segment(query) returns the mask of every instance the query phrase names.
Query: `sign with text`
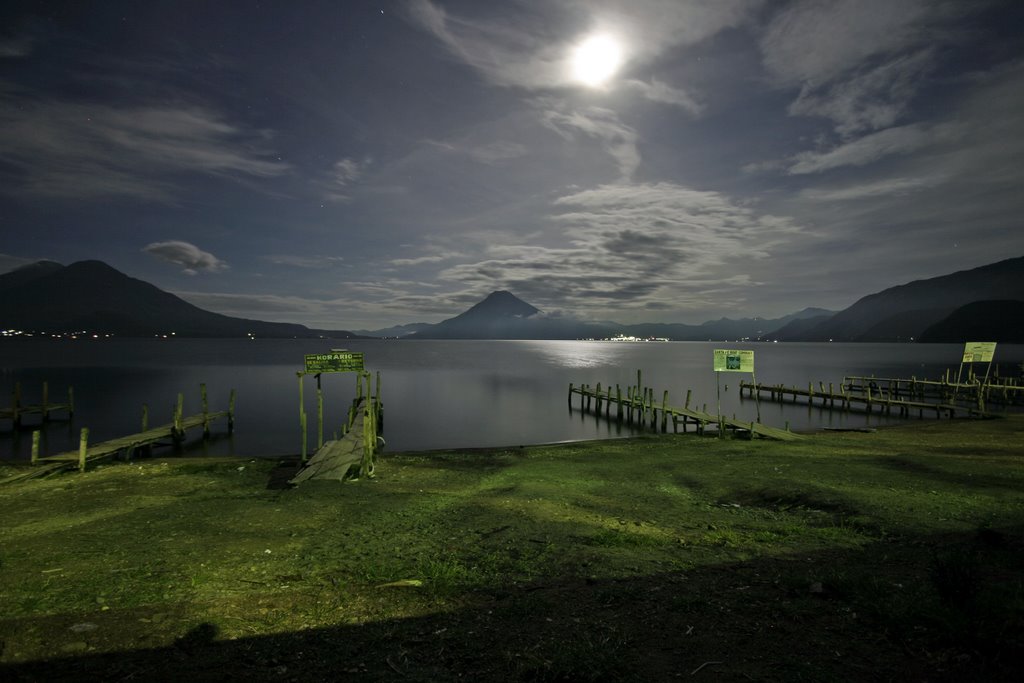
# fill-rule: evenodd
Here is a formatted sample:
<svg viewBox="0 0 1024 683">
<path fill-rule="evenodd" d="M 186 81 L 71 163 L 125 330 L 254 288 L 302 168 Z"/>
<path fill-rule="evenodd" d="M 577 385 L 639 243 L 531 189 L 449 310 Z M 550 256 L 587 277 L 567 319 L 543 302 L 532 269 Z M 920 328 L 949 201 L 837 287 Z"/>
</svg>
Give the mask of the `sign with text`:
<svg viewBox="0 0 1024 683">
<path fill-rule="evenodd" d="M 713 351 L 714 355 L 714 371 L 719 372 L 737 372 L 754 373 L 754 352 L 750 350 L 717 349 Z"/>
<path fill-rule="evenodd" d="M 305 372 L 310 374 L 321 373 L 364 371 L 364 353 L 343 351 L 325 353 L 305 355 Z"/>
<path fill-rule="evenodd" d="M 992 361 L 997 343 L 995 342 L 968 342 L 965 344 L 962 362 L 966 363 L 977 362 L 987 363 Z"/>
</svg>

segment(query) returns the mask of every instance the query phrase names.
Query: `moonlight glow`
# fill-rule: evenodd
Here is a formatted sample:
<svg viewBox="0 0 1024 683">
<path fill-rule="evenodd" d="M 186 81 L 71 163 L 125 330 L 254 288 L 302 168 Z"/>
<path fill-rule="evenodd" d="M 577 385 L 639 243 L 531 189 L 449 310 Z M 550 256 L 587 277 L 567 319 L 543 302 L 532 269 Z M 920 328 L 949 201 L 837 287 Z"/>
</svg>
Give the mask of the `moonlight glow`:
<svg viewBox="0 0 1024 683">
<path fill-rule="evenodd" d="M 576 47 L 572 55 L 571 64 L 572 75 L 575 80 L 592 87 L 596 87 L 606 83 L 616 72 L 622 63 L 622 52 L 618 42 L 606 35 L 596 35 L 587 39 Z"/>
</svg>

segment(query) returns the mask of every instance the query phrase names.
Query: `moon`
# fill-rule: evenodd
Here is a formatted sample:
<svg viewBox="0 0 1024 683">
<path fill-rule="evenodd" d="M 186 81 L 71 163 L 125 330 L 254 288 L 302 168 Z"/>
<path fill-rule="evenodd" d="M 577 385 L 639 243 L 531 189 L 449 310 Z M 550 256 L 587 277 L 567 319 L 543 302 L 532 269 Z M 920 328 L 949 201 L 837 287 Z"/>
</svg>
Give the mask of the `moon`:
<svg viewBox="0 0 1024 683">
<path fill-rule="evenodd" d="M 600 34 L 589 37 L 575 47 L 572 53 L 571 60 L 571 69 L 572 77 L 577 81 L 591 87 L 599 87 L 604 84 L 617 72 L 622 62 L 622 50 L 618 42 L 607 35 Z"/>
</svg>

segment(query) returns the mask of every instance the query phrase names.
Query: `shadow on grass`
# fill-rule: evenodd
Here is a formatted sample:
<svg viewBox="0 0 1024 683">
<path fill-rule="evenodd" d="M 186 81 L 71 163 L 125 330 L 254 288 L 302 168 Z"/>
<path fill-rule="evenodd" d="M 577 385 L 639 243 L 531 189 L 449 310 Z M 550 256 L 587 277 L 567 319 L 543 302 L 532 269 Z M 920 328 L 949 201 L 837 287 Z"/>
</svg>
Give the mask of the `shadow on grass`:
<svg viewBox="0 0 1024 683">
<path fill-rule="evenodd" d="M 305 681 L 328 680 L 392 681 L 659 681 L 677 678 L 721 681 L 874 680 L 987 681 L 1024 680 L 1024 525 L 953 536 L 948 535 L 875 542 L 857 549 L 764 558 L 685 571 L 618 579 L 572 576 L 456 593 L 453 611 L 230 640 L 221 638 L 215 623 L 178 624 L 183 635 L 167 647 L 78 655 L 1 667 L 0 678 L 6 681 Z M 401 602 L 404 591 L 430 591 L 429 583 L 421 587 L 365 588 L 372 599 Z M 59 635 L 87 652 L 91 633 L 69 633 L 65 625 Z M 3 628 L 39 628 L 9 620 Z M 62 615 L 71 624 L 89 615 Z"/>
<path fill-rule="evenodd" d="M 1001 489 L 1015 492 L 1019 491 L 1019 484 L 1015 481 L 995 476 L 971 474 L 970 476 L 931 466 L 918 459 L 912 459 L 901 457 L 882 457 L 873 460 L 879 465 L 903 473 L 912 473 L 944 484 L 958 486 L 965 486 L 980 490 Z"/>
</svg>

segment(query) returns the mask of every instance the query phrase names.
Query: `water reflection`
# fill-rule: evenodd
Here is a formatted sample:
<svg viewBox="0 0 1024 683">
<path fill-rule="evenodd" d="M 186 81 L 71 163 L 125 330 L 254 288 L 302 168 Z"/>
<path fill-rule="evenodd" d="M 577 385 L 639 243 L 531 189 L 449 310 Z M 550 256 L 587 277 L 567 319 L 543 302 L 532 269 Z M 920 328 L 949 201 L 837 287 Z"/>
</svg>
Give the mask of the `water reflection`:
<svg viewBox="0 0 1024 683">
<path fill-rule="evenodd" d="M 615 366 L 625 355 L 625 342 L 579 341 L 529 341 L 523 342 L 525 348 L 545 362 L 560 367 L 577 369 Z"/>
</svg>

